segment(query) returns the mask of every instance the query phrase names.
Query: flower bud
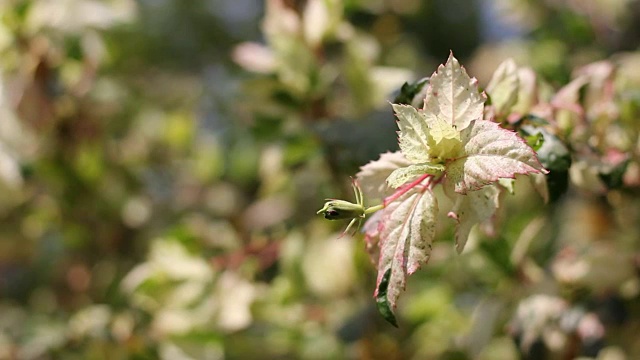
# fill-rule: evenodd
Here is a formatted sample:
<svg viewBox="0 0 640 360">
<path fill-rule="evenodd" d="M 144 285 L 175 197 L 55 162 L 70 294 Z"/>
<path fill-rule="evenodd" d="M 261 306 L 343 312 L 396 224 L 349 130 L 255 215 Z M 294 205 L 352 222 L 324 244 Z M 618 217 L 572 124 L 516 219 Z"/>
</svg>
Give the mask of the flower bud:
<svg viewBox="0 0 640 360">
<path fill-rule="evenodd" d="M 362 205 L 354 204 L 350 202 L 342 200 L 330 200 L 323 205 L 325 206 L 316 213 L 319 214 L 323 214 L 325 218 L 330 220 L 351 219 L 356 218 L 363 217 L 365 209 Z"/>
</svg>

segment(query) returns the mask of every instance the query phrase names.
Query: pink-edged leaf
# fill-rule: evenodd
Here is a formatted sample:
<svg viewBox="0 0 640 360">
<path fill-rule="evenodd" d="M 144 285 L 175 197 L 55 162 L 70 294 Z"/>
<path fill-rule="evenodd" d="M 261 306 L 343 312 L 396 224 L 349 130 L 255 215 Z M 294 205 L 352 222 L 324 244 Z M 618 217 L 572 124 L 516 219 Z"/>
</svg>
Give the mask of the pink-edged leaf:
<svg viewBox="0 0 640 360">
<path fill-rule="evenodd" d="M 376 265 L 379 258 L 379 235 L 380 221 L 382 217 L 384 211 L 378 211 L 372 215 L 367 218 L 363 226 L 365 249 L 370 257 L 372 264 Z"/>
<path fill-rule="evenodd" d="M 445 65 L 440 65 L 438 69 L 430 79 L 430 85 L 425 100 L 424 112 L 435 115 L 453 125 L 459 130 L 465 129 L 469 125 L 471 121 L 482 118 L 486 96 L 485 94 L 478 91 L 477 80 L 469 77 L 465 70 L 451 53 Z"/>
<path fill-rule="evenodd" d="M 558 109 L 565 109 L 582 117 L 584 114 L 584 109 L 580 103 L 579 99 L 580 97 L 580 92 L 583 87 L 588 84 L 589 78 L 585 75 L 581 75 L 573 80 L 568 84 L 563 87 L 556 93 L 551 101 L 552 106 Z"/>
<path fill-rule="evenodd" d="M 532 110 L 533 105 L 538 102 L 538 81 L 537 76 L 534 70 L 528 67 L 522 67 L 517 69 L 518 83 L 518 88 L 517 101 L 511 108 L 511 114 L 508 119 L 511 121 L 518 119 Z"/>
<path fill-rule="evenodd" d="M 460 194 L 452 190 L 452 184 L 448 184 L 445 188 L 445 193 L 454 203 L 452 209 L 447 215 L 457 221 L 455 233 L 455 244 L 457 252 L 461 253 L 466 243 L 472 227 L 477 224 L 490 218 L 495 212 L 499 205 L 500 188 L 495 185 L 486 186 L 478 190 L 470 191 L 465 194 Z"/>
<path fill-rule="evenodd" d="M 396 152 L 391 152 L 383 153 L 378 160 L 372 161 L 361 167 L 356 177 L 368 201 L 379 200 L 384 198 L 389 195 L 390 190 L 385 181 L 393 171 L 399 168 L 412 165 L 403 155 L 400 151 Z"/>
<path fill-rule="evenodd" d="M 394 309 L 400 293 L 405 287 L 407 277 L 419 269 L 429 258 L 435 233 L 438 208 L 437 200 L 431 190 L 425 187 L 423 183 L 408 185 L 413 187 L 408 190 L 402 187 L 397 191 L 403 194 L 387 204 L 383 212 L 382 218 L 379 224 L 379 237 L 380 257 L 378 263 L 378 276 L 375 296 L 379 301 L 379 293 L 381 282 L 385 279 L 385 275 L 389 270 L 388 284 L 385 288 L 387 304 Z"/>
<path fill-rule="evenodd" d="M 609 61 L 600 61 L 583 66 L 575 72 L 579 75 L 585 75 L 588 79 L 588 84 L 585 90 L 583 102 L 588 119 L 609 118 L 616 118 L 619 114 L 620 110 L 615 99 L 615 75 L 616 73 L 614 64 Z"/>
<path fill-rule="evenodd" d="M 485 120 L 473 121 L 468 128 L 462 131 L 461 138 L 464 145 L 464 156 L 453 159 L 447 164 L 446 181 L 453 184 L 455 192 L 463 194 L 478 189 L 487 184 L 495 182 L 501 178 L 513 178 L 517 174 L 543 173 L 547 172 L 540 163 L 533 149 L 527 145 L 525 141 L 514 132 L 500 127 L 497 123 Z"/>
<path fill-rule="evenodd" d="M 489 95 L 491 99 L 491 105 L 497 115 L 506 115 L 516 103 L 518 99 L 518 94 L 519 80 L 517 67 L 513 59 L 507 59 L 498 66 L 485 90 Z"/>
</svg>

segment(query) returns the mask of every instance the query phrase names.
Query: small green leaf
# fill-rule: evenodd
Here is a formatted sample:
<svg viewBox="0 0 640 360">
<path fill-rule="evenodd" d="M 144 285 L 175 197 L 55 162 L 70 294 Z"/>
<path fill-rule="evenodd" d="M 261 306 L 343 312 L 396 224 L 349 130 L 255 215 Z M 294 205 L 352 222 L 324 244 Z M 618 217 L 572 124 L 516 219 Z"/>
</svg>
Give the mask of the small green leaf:
<svg viewBox="0 0 640 360">
<path fill-rule="evenodd" d="M 527 142 L 527 143 L 534 151 L 538 151 L 542 146 L 544 143 L 544 136 L 539 132 L 532 135 L 525 136 L 524 138 Z"/>
<path fill-rule="evenodd" d="M 569 185 L 569 175 L 568 171 L 572 163 L 572 157 L 569 148 L 556 136 L 548 132 L 542 128 L 536 128 L 544 137 L 544 141 L 538 150 L 536 150 L 538 158 L 544 167 L 550 171 L 546 176 L 547 187 L 549 196 L 549 201 L 554 202 L 567 192 Z M 534 132 L 531 130 L 526 130 L 530 133 Z"/>
<path fill-rule="evenodd" d="M 554 136 L 545 130 L 543 126 L 547 124 L 546 120 L 532 115 L 528 115 L 518 120 L 514 125 L 521 137 L 525 139 L 528 145 L 536 152 L 543 146 L 546 138 Z"/>
<path fill-rule="evenodd" d="M 559 138 L 543 129 L 538 129 L 545 139 L 538 150 L 537 148 L 537 155 L 539 160 L 546 169 L 553 171 L 563 171 L 568 170 L 571 165 L 572 161 L 570 152 L 568 148 Z"/>
<path fill-rule="evenodd" d="M 404 83 L 400 89 L 398 94 L 394 97 L 393 103 L 398 104 L 412 105 L 414 97 L 420 93 L 424 87 L 429 82 L 429 78 L 425 77 L 415 82 L 410 84 L 407 82 Z"/>
<path fill-rule="evenodd" d="M 431 136 L 437 145 L 444 139 L 456 139 L 460 142 L 460 133 L 454 126 L 439 118 L 436 118 L 431 127 Z"/>
<path fill-rule="evenodd" d="M 539 116 L 532 114 L 528 114 L 523 116 L 513 123 L 514 128 L 519 128 L 526 125 L 529 125 L 537 127 L 544 126 L 549 124 L 548 120 Z"/>
<path fill-rule="evenodd" d="M 391 308 L 390 303 L 387 297 L 387 289 L 389 284 L 389 280 L 391 275 L 391 268 L 388 268 L 385 272 L 380 282 L 379 283 L 376 295 L 376 301 L 378 310 L 385 320 L 392 324 L 393 326 L 398 327 L 397 321 L 393 312 Z"/>
</svg>

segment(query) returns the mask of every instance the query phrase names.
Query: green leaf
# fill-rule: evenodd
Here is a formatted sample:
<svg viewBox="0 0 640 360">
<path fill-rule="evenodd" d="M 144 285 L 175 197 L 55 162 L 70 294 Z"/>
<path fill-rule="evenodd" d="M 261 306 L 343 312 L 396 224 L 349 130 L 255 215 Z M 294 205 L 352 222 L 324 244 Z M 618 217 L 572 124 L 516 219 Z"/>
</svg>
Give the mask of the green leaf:
<svg viewBox="0 0 640 360">
<path fill-rule="evenodd" d="M 569 185 L 569 169 L 572 163 L 572 158 L 571 153 L 568 148 L 559 138 L 540 127 L 534 129 L 540 132 L 544 137 L 544 142 L 537 151 L 537 155 L 542 165 L 550 171 L 546 176 L 546 198 L 552 202 L 558 200 L 561 196 L 567 192 Z"/>
<path fill-rule="evenodd" d="M 385 320 L 392 324 L 393 326 L 398 327 L 397 321 L 393 312 L 391 308 L 389 300 L 387 296 L 387 291 L 391 274 L 391 267 L 385 271 L 385 272 L 378 284 L 376 295 L 376 302 L 378 310 Z"/>
<path fill-rule="evenodd" d="M 425 77 L 411 84 L 405 82 L 400 89 L 398 95 L 394 98 L 393 103 L 398 104 L 412 105 L 414 98 L 421 92 L 425 85 L 429 84 L 429 78 Z"/>
<path fill-rule="evenodd" d="M 468 76 L 465 69 L 461 66 L 456 58 L 451 53 L 445 65 L 440 65 L 437 72 L 433 74 L 430 80 L 430 87 L 427 92 L 424 109 L 426 114 L 432 114 L 441 118 L 451 125 L 455 126 L 459 130 L 465 129 L 474 120 L 483 118 L 484 104 L 486 100 L 486 95 L 482 94 L 478 91 L 477 80 Z"/>
<path fill-rule="evenodd" d="M 537 128 L 536 130 L 543 135 L 544 139 L 543 143 L 537 151 L 537 156 L 544 167 L 555 172 L 556 171 L 567 171 L 571 165 L 572 161 L 570 152 L 567 146 L 556 136 L 541 128 Z"/>
<path fill-rule="evenodd" d="M 540 133 L 536 133 L 536 134 L 525 136 L 524 138 L 529 146 L 535 151 L 539 150 L 544 143 L 544 136 Z"/>
</svg>

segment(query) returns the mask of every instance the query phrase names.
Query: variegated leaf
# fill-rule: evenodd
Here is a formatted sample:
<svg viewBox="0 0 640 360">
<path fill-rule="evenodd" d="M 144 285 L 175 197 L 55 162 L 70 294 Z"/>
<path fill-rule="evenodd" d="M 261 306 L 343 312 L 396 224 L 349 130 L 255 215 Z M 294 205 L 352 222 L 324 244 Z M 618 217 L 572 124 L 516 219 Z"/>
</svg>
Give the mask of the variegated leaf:
<svg viewBox="0 0 640 360">
<path fill-rule="evenodd" d="M 436 219 L 438 212 L 437 201 L 432 191 L 420 185 L 416 185 L 394 201 L 390 202 L 383 211 L 383 217 L 379 225 L 380 249 L 380 258 L 378 262 L 378 282 L 375 296 L 377 297 L 381 282 L 384 278 L 386 272 L 390 270 L 388 277 L 388 284 L 385 289 L 388 302 L 391 308 L 395 308 L 400 292 L 405 288 L 407 277 L 419 269 L 422 264 L 426 263 L 429 258 L 436 228 Z M 402 187 L 399 191 L 406 191 Z"/>
<path fill-rule="evenodd" d="M 446 181 L 452 183 L 456 192 L 463 194 L 478 189 L 487 184 L 495 182 L 502 178 L 513 178 L 517 174 L 543 173 L 547 172 L 539 162 L 535 153 L 515 132 L 501 128 L 499 124 L 489 121 L 481 120 L 474 122 L 462 132 L 461 137 L 464 148 L 464 155 L 449 161 L 446 172 Z"/>
<path fill-rule="evenodd" d="M 433 114 L 443 119 L 460 130 L 465 129 L 474 120 L 481 119 L 483 115 L 484 103 L 486 100 L 486 94 L 478 92 L 477 79 L 469 77 L 465 70 L 451 53 L 445 65 L 440 65 L 438 69 L 430 79 L 430 85 L 425 100 L 425 105 L 424 109 L 425 113 Z"/>
</svg>

